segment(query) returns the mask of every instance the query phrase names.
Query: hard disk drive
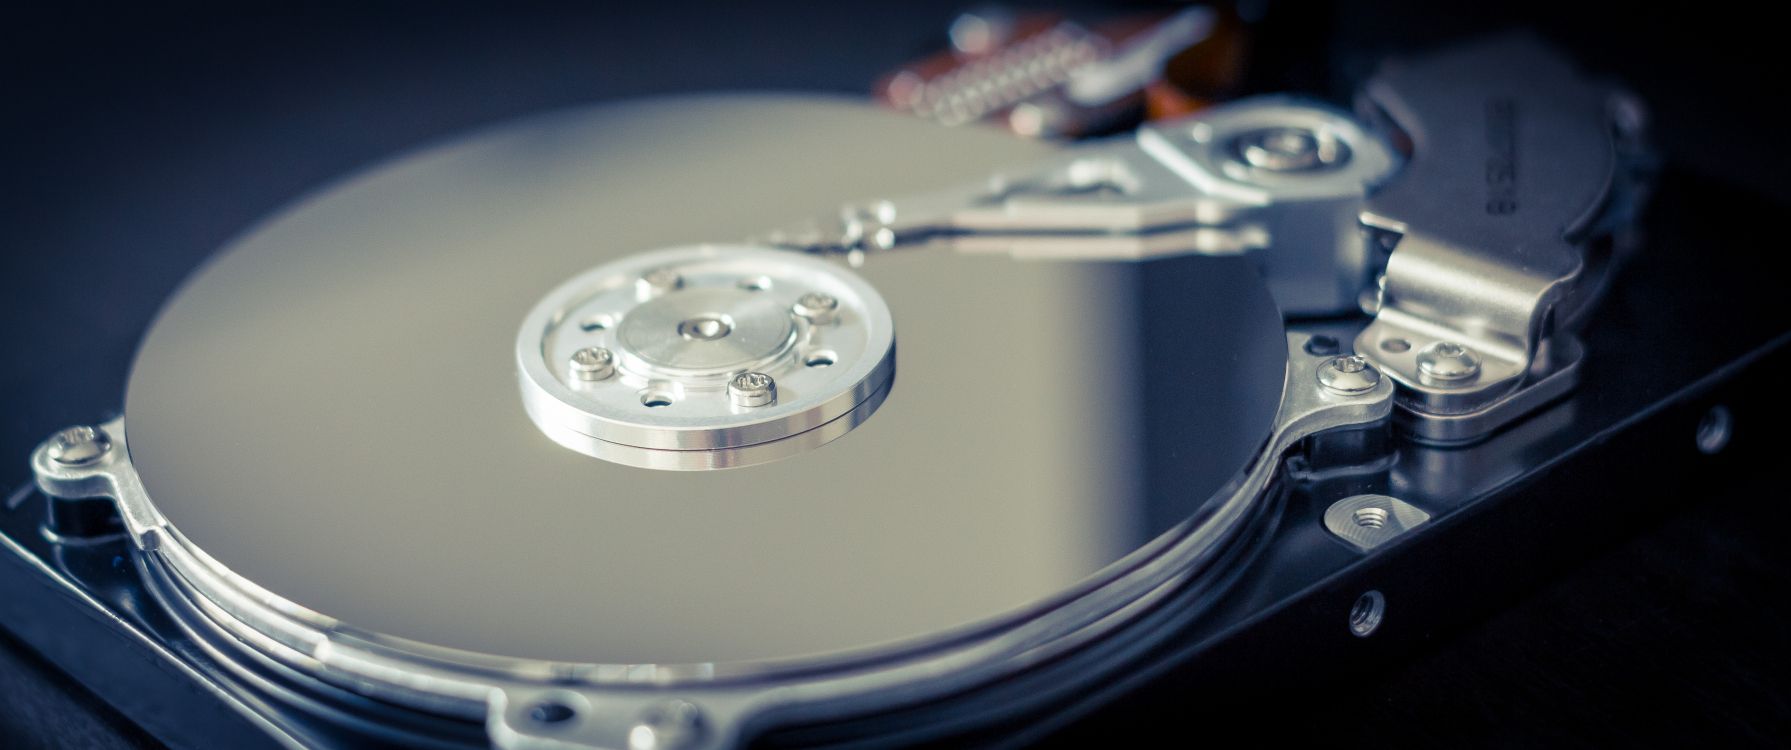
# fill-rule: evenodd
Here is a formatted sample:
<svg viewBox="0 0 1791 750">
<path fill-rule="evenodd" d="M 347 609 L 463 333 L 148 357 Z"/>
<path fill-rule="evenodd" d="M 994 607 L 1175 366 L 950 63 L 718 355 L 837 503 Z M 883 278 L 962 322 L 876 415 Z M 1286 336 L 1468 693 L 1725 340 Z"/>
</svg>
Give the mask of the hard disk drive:
<svg viewBox="0 0 1791 750">
<path fill-rule="evenodd" d="M 300 200 L 221 249 L 168 300 L 138 347 L 119 415 L 55 431 L 29 457 L 34 480 L 0 512 L 5 624 L 169 744 L 671 749 L 767 746 L 1026 743 L 1062 729 L 1165 674 L 1226 675 L 1273 663 L 1262 651 L 1360 650 L 1420 632 L 1470 554 L 1525 556 L 1508 527 L 1553 505 L 1536 478 L 1598 472 L 1660 452 L 1718 455 L 1736 431 L 1729 408 L 1763 368 L 1734 363 L 1782 359 L 1780 330 L 1702 341 L 1668 374 L 1641 384 L 1623 375 L 1659 322 L 1620 303 L 1659 250 L 1638 239 L 1653 166 L 1643 102 L 1534 38 L 1516 34 L 1414 53 L 1384 62 L 1349 103 L 1261 94 L 1066 147 L 978 127 L 949 128 L 845 98 L 792 94 L 682 95 L 575 108 L 493 126 L 375 166 Z M 1399 566 L 1420 549 L 1439 564 Z"/>
</svg>

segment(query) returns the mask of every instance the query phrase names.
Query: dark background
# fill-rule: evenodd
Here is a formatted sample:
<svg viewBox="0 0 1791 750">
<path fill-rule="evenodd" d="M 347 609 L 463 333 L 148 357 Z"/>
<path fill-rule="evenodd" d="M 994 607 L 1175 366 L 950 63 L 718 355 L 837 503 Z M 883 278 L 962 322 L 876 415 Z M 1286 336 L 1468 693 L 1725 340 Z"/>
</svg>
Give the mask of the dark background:
<svg viewBox="0 0 1791 750">
<path fill-rule="evenodd" d="M 7 492 L 29 479 L 24 456 L 49 431 L 118 409 L 133 347 L 157 307 L 207 254 L 289 201 L 381 160 L 467 129 L 550 108 L 633 96 L 714 89 L 788 89 L 862 92 L 891 66 L 943 45 L 945 25 L 963 1 L 909 0 L 865 6 L 764 4 L 601 6 L 507 3 L 501 8 L 454 2 L 307 7 L 209 3 L 176 6 L 81 4 L 0 11 L 0 441 L 0 485 Z M 1681 511 L 1634 527 L 1619 546 L 1589 549 L 1556 580 L 1462 632 L 1438 634 L 1412 657 L 1285 706 L 1264 695 L 1262 716 L 1231 716 L 1229 723 L 1344 745 L 1775 743 L 1791 738 L 1791 673 L 1782 603 L 1791 591 L 1791 554 L 1782 540 L 1788 514 L 1773 471 L 1712 481 L 1709 495 L 1683 498 Z M 1778 25 L 1725 4 L 1598 8 L 1565 4 L 1269 3 L 1252 64 L 1250 89 L 1304 91 L 1337 98 L 1384 53 L 1515 26 L 1534 28 L 1570 49 L 1591 69 L 1623 79 L 1649 102 L 1670 172 L 1726 185 L 1781 207 L 1791 202 L 1778 110 L 1785 90 Z M 0 745 L 135 746 L 149 742 L 0 631 Z M 1762 230 L 1753 245 L 1656 249 L 1657 252 L 1777 252 L 1783 240 Z M 1714 209 L 1699 219 L 1715 223 L 1749 219 Z"/>
</svg>

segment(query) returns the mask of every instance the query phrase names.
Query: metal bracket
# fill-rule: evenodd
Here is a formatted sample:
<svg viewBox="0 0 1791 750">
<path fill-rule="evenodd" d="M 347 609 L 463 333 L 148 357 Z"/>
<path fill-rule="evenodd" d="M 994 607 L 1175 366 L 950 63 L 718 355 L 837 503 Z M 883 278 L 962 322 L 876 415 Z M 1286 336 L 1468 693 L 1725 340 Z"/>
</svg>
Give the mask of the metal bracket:
<svg viewBox="0 0 1791 750">
<path fill-rule="evenodd" d="M 148 497 L 141 480 L 130 461 L 121 418 L 115 418 L 101 425 L 72 427 L 61 431 L 37 447 L 32 453 L 31 464 L 37 486 L 52 502 L 107 498 L 117 500 L 117 511 L 124 530 L 139 549 L 152 550 L 159 546 L 160 534 L 167 522 L 144 500 Z M 78 460 L 69 460 L 72 447 Z"/>
<path fill-rule="evenodd" d="M 1472 440 L 1572 388 L 1582 350 L 1566 329 L 1572 311 L 1589 303 L 1587 239 L 1609 223 L 1601 219 L 1630 210 L 1623 126 L 1634 121 L 1635 105 L 1613 89 L 1591 82 L 1534 36 L 1502 36 L 1432 57 L 1388 63 L 1363 90 L 1361 109 L 1402 132 L 1413 149 L 1401 179 L 1369 198 L 1362 223 L 1398 237 L 1380 283 L 1375 320 L 1358 337 L 1355 350 L 1372 360 L 1400 385 L 1400 405 L 1415 418 L 1403 421 L 1421 438 L 1443 441 Z"/>
<path fill-rule="evenodd" d="M 1429 521 L 1431 514 L 1398 498 L 1376 494 L 1364 494 L 1345 498 L 1334 503 L 1326 509 L 1322 519 L 1326 529 L 1343 541 L 1364 552 L 1368 552 L 1397 538 Z"/>
</svg>

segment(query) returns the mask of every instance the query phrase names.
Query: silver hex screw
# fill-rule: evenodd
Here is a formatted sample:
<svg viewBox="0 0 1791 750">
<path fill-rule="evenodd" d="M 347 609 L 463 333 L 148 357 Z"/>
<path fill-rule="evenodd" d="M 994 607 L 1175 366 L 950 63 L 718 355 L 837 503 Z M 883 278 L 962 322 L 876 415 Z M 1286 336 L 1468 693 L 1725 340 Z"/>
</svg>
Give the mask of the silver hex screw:
<svg viewBox="0 0 1791 750">
<path fill-rule="evenodd" d="M 817 292 L 811 292 L 801 296 L 793 306 L 793 312 L 816 326 L 830 323 L 838 318 L 839 300 L 829 295 Z"/>
<path fill-rule="evenodd" d="M 614 356 L 610 350 L 602 347 L 588 347 L 575 351 L 570 358 L 569 365 L 572 375 L 579 380 L 590 382 L 600 381 L 609 378 L 615 373 Z"/>
<path fill-rule="evenodd" d="M 96 462 L 111 450 L 111 442 L 109 436 L 102 430 L 89 426 L 77 426 L 62 430 L 52 437 L 46 454 L 52 461 L 65 466 L 81 466 Z"/>
<path fill-rule="evenodd" d="M 647 709 L 630 729 L 628 737 L 629 750 L 684 750 L 697 745 L 704 731 L 704 721 L 701 709 L 694 704 L 683 700 L 669 700 Z"/>
<path fill-rule="evenodd" d="M 636 282 L 637 292 L 641 298 L 648 299 L 681 288 L 684 284 L 684 278 L 676 271 L 669 268 L 662 268 L 649 271 L 642 275 Z"/>
<path fill-rule="evenodd" d="M 1473 379 L 1481 372 L 1481 362 L 1479 356 L 1469 348 L 1456 342 L 1435 342 L 1419 352 L 1416 359 L 1419 372 L 1423 379 L 1443 384 L 1462 383 Z"/>
<path fill-rule="evenodd" d="M 748 371 L 737 374 L 729 382 L 727 388 L 730 399 L 735 405 L 743 407 L 755 407 L 774 403 L 776 399 L 776 387 L 774 379 L 770 376 L 761 372 Z"/>
<path fill-rule="evenodd" d="M 1329 168 L 1348 160 L 1347 149 L 1327 135 L 1299 127 L 1269 127 L 1241 134 L 1233 142 L 1236 158 L 1254 168 L 1274 172 L 1299 172 Z"/>
<path fill-rule="evenodd" d="M 1325 389 L 1341 395 L 1358 395 L 1374 389 L 1380 382 L 1380 373 L 1368 363 L 1363 357 L 1354 355 L 1345 355 L 1331 358 L 1325 361 L 1318 370 L 1318 380 Z"/>
</svg>

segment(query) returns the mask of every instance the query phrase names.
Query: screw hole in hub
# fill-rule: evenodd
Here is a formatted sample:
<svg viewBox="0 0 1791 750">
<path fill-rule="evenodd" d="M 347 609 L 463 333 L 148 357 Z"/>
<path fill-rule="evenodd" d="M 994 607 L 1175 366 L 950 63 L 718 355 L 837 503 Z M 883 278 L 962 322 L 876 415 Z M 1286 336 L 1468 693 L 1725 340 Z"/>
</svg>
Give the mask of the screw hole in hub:
<svg viewBox="0 0 1791 750">
<path fill-rule="evenodd" d="M 715 314 L 704 314 L 680 322 L 677 328 L 680 337 L 689 341 L 714 341 L 728 336 L 733 331 L 733 322 L 728 316 Z"/>
</svg>

